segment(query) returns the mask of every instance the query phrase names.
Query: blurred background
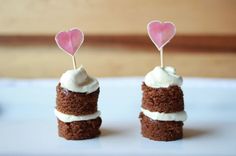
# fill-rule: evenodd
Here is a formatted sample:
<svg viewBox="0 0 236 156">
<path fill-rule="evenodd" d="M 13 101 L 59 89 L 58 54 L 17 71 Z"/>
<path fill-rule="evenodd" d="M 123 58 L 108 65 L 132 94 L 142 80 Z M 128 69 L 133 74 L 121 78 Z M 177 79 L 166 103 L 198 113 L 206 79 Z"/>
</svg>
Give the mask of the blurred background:
<svg viewBox="0 0 236 156">
<path fill-rule="evenodd" d="M 71 58 L 60 50 L 56 45 L 54 41 L 54 36 L 58 31 L 67 30 L 72 27 L 79 27 L 85 34 L 85 41 L 76 56 L 78 64 L 83 64 L 89 73 L 94 76 L 99 77 L 130 76 L 143 76 L 155 66 L 160 64 L 159 57 L 159 53 L 150 40 L 147 35 L 146 28 L 147 23 L 151 20 L 157 19 L 163 21 L 171 21 L 175 23 L 177 28 L 177 33 L 173 40 L 164 48 L 164 59 L 165 65 L 170 65 L 176 67 L 178 73 L 184 76 L 197 77 L 213 77 L 236 78 L 236 0 L 123 0 L 42 0 L 0 0 L 0 77 L 27 78 L 59 78 L 64 71 L 72 67 L 72 63 Z"/>
</svg>

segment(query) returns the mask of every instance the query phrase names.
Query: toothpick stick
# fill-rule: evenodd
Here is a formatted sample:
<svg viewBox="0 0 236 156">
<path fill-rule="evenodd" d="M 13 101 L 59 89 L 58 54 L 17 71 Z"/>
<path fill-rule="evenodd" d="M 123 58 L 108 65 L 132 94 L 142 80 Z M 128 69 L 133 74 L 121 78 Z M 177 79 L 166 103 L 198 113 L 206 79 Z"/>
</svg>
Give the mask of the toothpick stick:
<svg viewBox="0 0 236 156">
<path fill-rule="evenodd" d="M 164 66 L 163 52 L 163 48 L 174 36 L 176 32 L 176 30 L 175 25 L 171 22 L 161 22 L 157 20 L 152 20 L 154 21 L 149 22 L 147 26 L 147 28 L 148 34 L 150 38 L 154 44 L 160 52 L 160 58 L 161 68 L 165 67 Z"/>
<path fill-rule="evenodd" d="M 63 31 L 56 34 L 55 39 L 56 42 L 59 48 L 61 49 L 72 57 L 73 65 L 74 69 L 76 70 L 77 68 L 75 56 L 75 54 L 78 50 L 82 44 L 84 40 L 84 35 L 82 31 L 81 31 L 77 28 L 73 28 L 68 31 Z"/>
<path fill-rule="evenodd" d="M 165 67 L 164 66 L 163 55 L 163 48 L 161 48 L 160 51 L 160 56 L 161 68 Z"/>
<path fill-rule="evenodd" d="M 76 60 L 74 55 L 72 55 L 73 66 L 75 70 L 76 68 L 77 70 Z"/>
</svg>

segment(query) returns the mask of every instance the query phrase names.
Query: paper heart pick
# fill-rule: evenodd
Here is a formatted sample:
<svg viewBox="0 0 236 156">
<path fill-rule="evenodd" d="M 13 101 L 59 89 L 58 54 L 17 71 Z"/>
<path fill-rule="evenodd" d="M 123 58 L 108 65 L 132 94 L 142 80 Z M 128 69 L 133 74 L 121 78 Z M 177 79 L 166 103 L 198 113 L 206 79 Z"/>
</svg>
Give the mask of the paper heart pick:
<svg viewBox="0 0 236 156">
<path fill-rule="evenodd" d="M 163 22 L 163 23 L 159 21 L 155 20 L 148 23 L 147 28 L 148 34 L 152 41 L 158 49 L 160 51 L 174 36 L 176 32 L 176 29 L 174 24 L 170 22 Z"/>
<path fill-rule="evenodd" d="M 59 48 L 66 52 L 68 54 L 72 56 L 75 54 L 82 44 L 84 40 L 84 35 L 82 31 L 81 31 L 77 28 L 73 28 L 68 31 L 60 32 L 55 36 L 55 40 Z"/>
</svg>

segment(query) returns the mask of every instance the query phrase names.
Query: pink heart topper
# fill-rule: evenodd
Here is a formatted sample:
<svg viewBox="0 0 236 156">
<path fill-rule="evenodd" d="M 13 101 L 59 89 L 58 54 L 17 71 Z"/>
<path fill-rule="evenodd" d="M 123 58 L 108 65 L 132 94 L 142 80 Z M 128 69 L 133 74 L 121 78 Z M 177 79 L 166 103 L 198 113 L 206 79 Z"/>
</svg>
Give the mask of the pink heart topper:
<svg viewBox="0 0 236 156">
<path fill-rule="evenodd" d="M 82 44 L 84 40 L 84 35 L 82 31 L 81 31 L 77 28 L 73 28 L 68 31 L 60 32 L 56 34 L 55 38 L 56 44 L 57 42 L 58 47 L 67 53 L 72 56 L 75 54 Z"/>
<path fill-rule="evenodd" d="M 174 36 L 176 32 L 176 30 L 175 25 L 171 22 L 163 22 L 163 23 L 159 21 L 155 20 L 148 23 L 147 28 L 148 34 L 152 41 L 158 49 L 160 51 Z"/>
</svg>

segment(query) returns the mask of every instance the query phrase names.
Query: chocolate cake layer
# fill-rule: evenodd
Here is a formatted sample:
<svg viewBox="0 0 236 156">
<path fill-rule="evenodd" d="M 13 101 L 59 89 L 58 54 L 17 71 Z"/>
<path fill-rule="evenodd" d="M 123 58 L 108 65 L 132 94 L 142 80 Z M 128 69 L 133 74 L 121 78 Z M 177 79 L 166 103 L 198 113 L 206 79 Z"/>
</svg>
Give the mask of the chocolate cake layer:
<svg viewBox="0 0 236 156">
<path fill-rule="evenodd" d="M 65 123 L 61 121 L 58 118 L 58 127 L 59 131 L 58 132 L 60 137 L 62 137 L 68 140 L 79 140 L 88 139 L 96 137 L 100 135 L 100 131 L 99 129 L 101 125 L 102 121 L 100 117 L 97 118 L 92 120 L 82 121 L 77 121 L 69 123 Z"/>
<path fill-rule="evenodd" d="M 181 139 L 183 136 L 183 122 L 177 121 L 179 122 L 173 121 L 163 121 L 153 120 L 146 116 L 142 113 L 141 112 L 139 117 L 141 122 L 141 132 L 143 136 L 152 140 L 161 141 L 171 141 Z"/>
<path fill-rule="evenodd" d="M 61 112 L 66 114 L 75 115 L 75 116 L 91 114 L 95 113 L 97 110 L 97 103 L 99 94 L 99 90 L 98 88 L 95 92 L 87 94 L 88 93 L 79 93 L 70 91 L 61 87 L 60 88 L 60 83 L 59 83 L 56 89 L 57 93 L 56 102 L 56 109 Z"/>
<path fill-rule="evenodd" d="M 143 96 L 142 101 L 142 106 L 143 108 L 153 112 L 161 112 L 170 113 L 175 112 L 182 111 L 184 110 L 184 106 L 183 93 L 180 87 L 176 86 L 170 86 L 167 88 L 154 88 L 148 87 L 144 82 L 142 85 Z"/>
</svg>

